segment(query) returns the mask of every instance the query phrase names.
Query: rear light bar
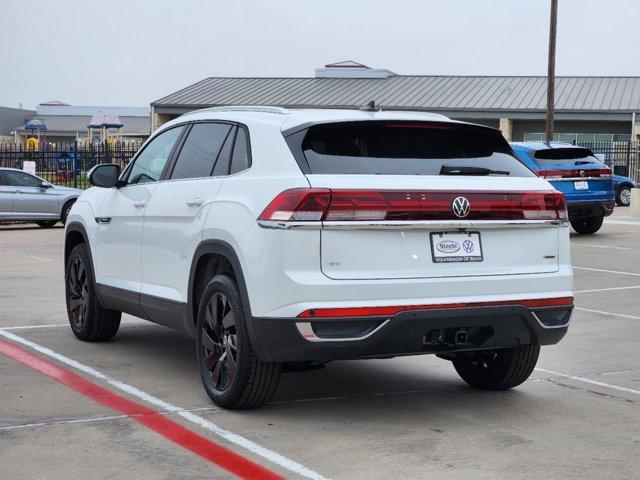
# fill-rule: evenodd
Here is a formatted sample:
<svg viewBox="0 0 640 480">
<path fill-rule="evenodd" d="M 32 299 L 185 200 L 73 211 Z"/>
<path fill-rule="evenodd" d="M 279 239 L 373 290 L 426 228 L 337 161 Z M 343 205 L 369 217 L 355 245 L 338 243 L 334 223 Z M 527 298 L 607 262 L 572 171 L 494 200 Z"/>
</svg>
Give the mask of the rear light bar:
<svg viewBox="0 0 640 480">
<path fill-rule="evenodd" d="M 312 188 L 298 188 L 283 191 L 267 206 L 258 219 L 262 221 L 293 222 L 323 221 L 328 222 L 375 221 L 484 220 L 564 220 L 568 218 L 564 196 L 557 191 L 505 192 L 482 192 L 406 191 L 384 190 L 377 191 Z M 468 200 L 470 208 L 464 217 L 454 214 L 452 204 L 460 196 Z"/>
<path fill-rule="evenodd" d="M 612 175 L 612 170 L 608 167 L 605 168 L 581 170 L 577 169 L 562 170 L 558 169 L 544 169 L 536 171 L 537 175 L 549 180 L 555 180 L 567 178 L 610 178 Z"/>
<path fill-rule="evenodd" d="M 304 311 L 297 316 L 300 318 L 353 317 L 384 316 L 392 316 L 404 311 L 415 310 L 433 310 L 462 308 L 517 305 L 533 309 L 547 307 L 573 307 L 573 297 L 560 297 L 556 298 L 501 301 L 457 303 L 441 304 L 396 306 L 372 307 L 324 308 L 312 309 Z"/>
</svg>

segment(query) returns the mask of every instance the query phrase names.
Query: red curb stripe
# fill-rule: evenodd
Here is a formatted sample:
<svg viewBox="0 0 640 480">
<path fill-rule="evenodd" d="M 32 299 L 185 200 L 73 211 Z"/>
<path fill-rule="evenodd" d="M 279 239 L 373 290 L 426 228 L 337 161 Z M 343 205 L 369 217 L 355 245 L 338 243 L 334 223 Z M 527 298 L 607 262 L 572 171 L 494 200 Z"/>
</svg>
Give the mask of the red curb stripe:
<svg viewBox="0 0 640 480">
<path fill-rule="evenodd" d="M 243 479 L 262 480 L 284 480 L 281 476 L 210 440 L 167 418 L 159 412 L 114 393 L 96 384 L 89 381 L 73 372 L 41 358 L 19 347 L 4 340 L 0 339 L 0 353 L 57 381 L 75 391 L 101 404 L 110 409 L 128 416 L 134 421 L 150 429 L 167 439 Z"/>
</svg>

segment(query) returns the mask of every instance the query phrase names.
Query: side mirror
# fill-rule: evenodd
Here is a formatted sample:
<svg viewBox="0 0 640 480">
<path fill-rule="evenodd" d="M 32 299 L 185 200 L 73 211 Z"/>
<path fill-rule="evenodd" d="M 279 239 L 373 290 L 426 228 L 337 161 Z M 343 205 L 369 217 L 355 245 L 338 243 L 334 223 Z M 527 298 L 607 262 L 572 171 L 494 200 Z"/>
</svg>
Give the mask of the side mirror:
<svg viewBox="0 0 640 480">
<path fill-rule="evenodd" d="M 112 188 L 116 183 L 121 173 L 119 164 L 100 164 L 95 166 L 89 171 L 88 176 L 89 183 L 93 186 L 105 188 Z"/>
<path fill-rule="evenodd" d="M 49 183 L 45 181 L 42 181 L 40 187 L 40 188 L 45 189 L 49 189 L 54 187 Z"/>
</svg>

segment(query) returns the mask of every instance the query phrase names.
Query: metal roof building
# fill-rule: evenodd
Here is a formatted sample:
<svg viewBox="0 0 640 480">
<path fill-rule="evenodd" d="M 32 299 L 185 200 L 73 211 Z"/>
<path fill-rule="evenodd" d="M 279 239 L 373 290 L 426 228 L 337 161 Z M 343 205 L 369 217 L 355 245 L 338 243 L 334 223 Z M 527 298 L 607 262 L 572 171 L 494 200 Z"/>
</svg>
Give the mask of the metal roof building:
<svg viewBox="0 0 640 480">
<path fill-rule="evenodd" d="M 208 78 L 152 102 L 152 129 L 178 115 L 195 109 L 213 106 L 244 105 L 268 105 L 292 108 L 326 107 L 335 108 L 357 108 L 371 100 L 384 109 L 430 111 L 444 114 L 453 118 L 478 122 L 500 128 L 507 137 L 515 140 L 534 139 L 543 132 L 546 103 L 546 76 L 417 76 L 399 75 L 385 69 L 374 69 L 350 61 L 331 64 L 316 70 L 316 77 L 300 78 L 244 78 L 216 77 Z M 572 76 L 556 78 L 556 130 L 559 135 L 602 137 L 608 135 L 610 140 L 631 139 L 632 123 L 636 112 L 640 112 L 640 77 L 584 77 Z"/>
</svg>

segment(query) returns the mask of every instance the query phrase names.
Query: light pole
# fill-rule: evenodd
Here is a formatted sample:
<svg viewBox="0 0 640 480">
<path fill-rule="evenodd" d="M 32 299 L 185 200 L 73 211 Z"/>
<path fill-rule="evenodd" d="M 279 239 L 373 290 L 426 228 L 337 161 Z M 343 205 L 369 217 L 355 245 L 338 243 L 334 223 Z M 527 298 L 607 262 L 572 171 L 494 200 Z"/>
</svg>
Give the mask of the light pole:
<svg viewBox="0 0 640 480">
<path fill-rule="evenodd" d="M 546 125 L 546 141 L 553 141 L 554 123 L 554 104 L 555 82 L 555 65 L 556 43 L 557 21 L 557 16 L 558 0 L 551 0 L 550 26 L 549 35 L 548 64 L 547 87 L 547 102 Z"/>
</svg>

